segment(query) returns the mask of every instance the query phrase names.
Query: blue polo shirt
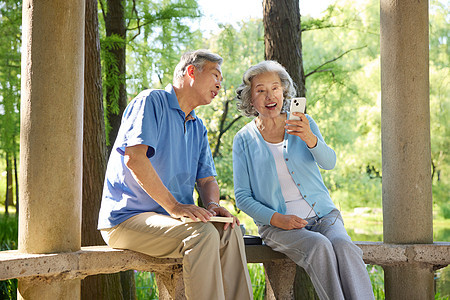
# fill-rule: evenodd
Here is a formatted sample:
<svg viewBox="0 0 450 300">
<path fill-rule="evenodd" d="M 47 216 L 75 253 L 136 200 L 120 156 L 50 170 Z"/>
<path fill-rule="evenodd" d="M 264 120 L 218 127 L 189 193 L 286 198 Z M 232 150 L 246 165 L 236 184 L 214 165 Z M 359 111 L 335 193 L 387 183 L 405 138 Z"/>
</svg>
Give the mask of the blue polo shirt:
<svg viewBox="0 0 450 300">
<path fill-rule="evenodd" d="M 193 193 L 196 180 L 207 177 L 217 175 L 215 169 L 207 137 L 207 131 L 201 119 L 197 118 L 193 110 L 187 117 L 180 107 L 172 85 L 168 85 L 164 90 L 145 90 L 130 102 L 123 114 L 122 121 L 107 167 L 99 217 L 98 229 L 102 229 L 114 227 L 132 216 L 145 212 L 168 213 L 139 186 L 124 163 L 124 152 L 126 147 L 142 144 L 149 146 L 147 155 L 152 164 L 162 181 L 178 202 L 185 204 L 194 204 Z"/>
</svg>

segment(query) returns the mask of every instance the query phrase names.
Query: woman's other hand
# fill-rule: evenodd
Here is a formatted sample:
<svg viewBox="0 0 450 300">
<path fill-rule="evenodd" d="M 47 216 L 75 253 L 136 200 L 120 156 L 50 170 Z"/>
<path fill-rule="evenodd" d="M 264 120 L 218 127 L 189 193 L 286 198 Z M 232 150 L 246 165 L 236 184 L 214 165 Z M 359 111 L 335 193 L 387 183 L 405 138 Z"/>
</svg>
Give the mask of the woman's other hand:
<svg viewBox="0 0 450 300">
<path fill-rule="evenodd" d="M 293 215 L 284 215 L 276 212 L 272 217 L 270 223 L 274 226 L 285 230 L 300 229 L 305 227 L 308 223 L 308 222 L 301 218 L 297 216 Z"/>
</svg>

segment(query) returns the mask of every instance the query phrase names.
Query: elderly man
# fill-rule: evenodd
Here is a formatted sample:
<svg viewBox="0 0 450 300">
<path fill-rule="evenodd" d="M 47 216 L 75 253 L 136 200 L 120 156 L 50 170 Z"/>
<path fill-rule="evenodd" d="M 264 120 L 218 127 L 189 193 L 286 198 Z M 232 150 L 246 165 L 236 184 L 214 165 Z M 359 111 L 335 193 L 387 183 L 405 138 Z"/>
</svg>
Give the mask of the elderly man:
<svg viewBox="0 0 450 300">
<path fill-rule="evenodd" d="M 197 50 L 183 55 L 174 72 L 173 86 L 169 84 L 164 90 L 144 90 L 126 108 L 107 168 L 98 227 L 108 245 L 114 248 L 129 249 L 157 257 L 183 258 L 183 274 L 187 299 L 252 299 L 252 291 L 246 263 L 245 250 L 238 220 L 235 216 L 232 223 L 216 223 L 208 222 L 212 216 L 232 216 L 225 208 L 219 205 L 219 187 L 215 179 L 216 173 L 207 137 L 207 130 L 194 111 L 197 106 L 209 104 L 218 93 L 222 79 L 221 69 L 222 57 L 205 50 Z M 196 183 L 205 209 L 195 205 L 192 194 Z M 189 217 L 202 222 L 183 223 L 181 217 Z"/>
</svg>

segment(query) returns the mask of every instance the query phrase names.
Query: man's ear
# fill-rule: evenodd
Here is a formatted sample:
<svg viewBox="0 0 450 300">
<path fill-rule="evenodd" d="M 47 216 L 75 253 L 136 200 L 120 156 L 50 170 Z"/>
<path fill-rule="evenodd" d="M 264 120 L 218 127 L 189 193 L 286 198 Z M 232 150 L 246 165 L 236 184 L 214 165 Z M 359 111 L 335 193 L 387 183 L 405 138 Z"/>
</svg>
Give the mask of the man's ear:
<svg viewBox="0 0 450 300">
<path fill-rule="evenodd" d="M 193 65 L 189 65 L 187 68 L 187 72 L 186 72 L 188 76 L 192 79 L 196 79 L 194 78 L 194 74 L 195 66 Z"/>
</svg>

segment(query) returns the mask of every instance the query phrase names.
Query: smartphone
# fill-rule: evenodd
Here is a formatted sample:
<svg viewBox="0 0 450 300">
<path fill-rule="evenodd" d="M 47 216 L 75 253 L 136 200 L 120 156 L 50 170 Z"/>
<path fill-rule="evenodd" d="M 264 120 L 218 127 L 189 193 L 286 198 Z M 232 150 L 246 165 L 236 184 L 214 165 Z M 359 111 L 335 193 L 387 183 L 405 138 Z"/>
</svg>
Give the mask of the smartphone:
<svg viewBox="0 0 450 300">
<path fill-rule="evenodd" d="M 304 97 L 297 97 L 291 99 L 290 110 L 289 120 L 297 120 L 301 119 L 297 116 L 295 116 L 294 117 L 293 112 L 298 112 L 305 113 L 306 102 L 306 98 Z"/>
</svg>

